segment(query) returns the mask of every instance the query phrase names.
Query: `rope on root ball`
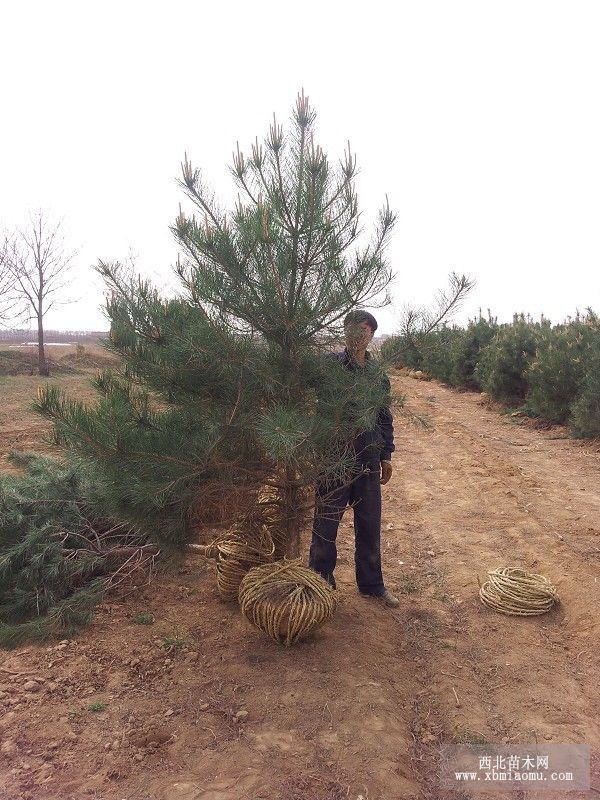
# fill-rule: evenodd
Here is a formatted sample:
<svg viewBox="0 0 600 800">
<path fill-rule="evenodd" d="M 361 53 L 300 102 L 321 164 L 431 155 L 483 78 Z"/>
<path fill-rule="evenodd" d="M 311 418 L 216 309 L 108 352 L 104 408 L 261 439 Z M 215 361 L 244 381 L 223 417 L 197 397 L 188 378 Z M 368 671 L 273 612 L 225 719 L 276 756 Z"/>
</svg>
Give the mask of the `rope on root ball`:
<svg viewBox="0 0 600 800">
<path fill-rule="evenodd" d="M 300 559 L 286 560 L 261 565 L 250 570 L 240 583 L 239 600 L 242 612 L 248 620 L 278 643 L 288 646 L 307 636 L 332 617 L 336 606 L 336 602 L 333 590 L 323 578 L 311 569 L 302 565 Z"/>
<path fill-rule="evenodd" d="M 243 518 L 227 531 L 221 534 L 206 546 L 197 546 L 198 551 L 203 553 L 206 557 L 215 559 L 217 568 L 217 588 L 222 598 L 228 600 L 237 599 L 240 582 L 244 576 L 250 569 L 273 559 L 274 544 L 261 515 L 253 512 Z"/>
<path fill-rule="evenodd" d="M 548 612 L 559 599 L 555 588 L 544 576 L 528 572 L 524 570 L 505 567 L 487 571 L 488 579 L 480 588 L 479 594 L 482 603 L 501 613 L 512 615 L 536 615 Z"/>
<path fill-rule="evenodd" d="M 262 516 L 275 545 L 274 556 L 276 560 L 289 556 L 290 531 L 302 529 L 313 514 L 314 496 L 314 485 L 298 486 L 291 490 L 291 494 L 286 492 L 285 486 L 281 485 L 277 487 L 269 484 L 263 484 L 257 494 L 257 513 Z M 284 479 L 274 474 L 272 480 Z"/>
<path fill-rule="evenodd" d="M 237 599 L 240 583 L 244 576 L 253 568 L 268 561 L 272 557 L 274 550 L 274 544 L 267 531 L 263 529 L 260 536 L 255 539 L 246 539 L 241 536 L 234 535 L 217 543 L 217 587 L 220 595 L 225 599 Z"/>
</svg>

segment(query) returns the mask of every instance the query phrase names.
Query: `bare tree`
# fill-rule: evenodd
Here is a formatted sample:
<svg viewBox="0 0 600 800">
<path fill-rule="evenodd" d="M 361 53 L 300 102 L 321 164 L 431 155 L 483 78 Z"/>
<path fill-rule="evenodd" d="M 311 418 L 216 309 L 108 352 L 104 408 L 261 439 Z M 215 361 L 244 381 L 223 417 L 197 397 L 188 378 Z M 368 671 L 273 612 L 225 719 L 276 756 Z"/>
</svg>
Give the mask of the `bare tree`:
<svg viewBox="0 0 600 800">
<path fill-rule="evenodd" d="M 29 225 L 13 233 L 6 242 L 4 262 L 8 273 L 12 278 L 15 296 L 28 308 L 30 319 L 36 319 L 38 332 L 38 370 L 40 375 L 48 375 L 49 371 L 44 350 L 44 315 L 56 305 L 69 301 L 60 295 L 67 285 L 75 253 L 66 251 L 62 231 L 62 222 L 52 223 L 41 209 L 31 216 Z"/>
<path fill-rule="evenodd" d="M 15 281 L 13 273 L 9 266 L 7 259 L 8 245 L 8 239 L 5 237 L 4 241 L 0 244 L 0 325 L 4 325 L 13 317 L 18 305 L 18 300 L 14 291 Z"/>
</svg>

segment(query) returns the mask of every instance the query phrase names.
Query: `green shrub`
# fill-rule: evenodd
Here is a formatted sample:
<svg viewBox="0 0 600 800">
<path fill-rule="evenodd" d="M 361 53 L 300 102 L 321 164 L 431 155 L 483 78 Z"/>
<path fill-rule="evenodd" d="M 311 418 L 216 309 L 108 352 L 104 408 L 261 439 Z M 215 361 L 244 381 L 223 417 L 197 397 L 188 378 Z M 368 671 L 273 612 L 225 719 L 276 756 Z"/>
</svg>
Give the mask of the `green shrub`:
<svg viewBox="0 0 600 800">
<path fill-rule="evenodd" d="M 540 336 L 541 327 L 549 327 L 549 322 L 533 323 L 522 315 L 515 315 L 511 324 L 502 325 L 487 346 L 483 348 L 480 358 L 474 371 L 474 377 L 482 389 L 498 400 L 509 404 L 522 403 L 526 396 L 529 387 L 526 377 L 526 372 L 535 353 Z"/>
<path fill-rule="evenodd" d="M 527 406 L 533 413 L 552 422 L 561 423 L 567 422 L 573 403 L 580 397 L 586 373 L 586 365 L 589 361 L 592 331 L 582 322 L 575 322 L 542 331 L 536 354 L 527 370 L 526 377 L 529 387 Z"/>
<path fill-rule="evenodd" d="M 133 618 L 133 623 L 141 625 L 150 625 L 154 623 L 154 617 L 152 613 L 148 612 L 141 612 L 136 614 Z"/>
<path fill-rule="evenodd" d="M 413 369 L 422 369 L 422 355 L 414 339 L 405 336 L 395 335 L 389 338 L 381 345 L 380 354 L 382 360 L 396 367 L 407 367 Z"/>
<path fill-rule="evenodd" d="M 470 320 L 466 330 L 454 340 L 451 357 L 452 363 L 450 374 L 450 383 L 455 386 L 459 386 L 478 391 L 482 389 L 475 376 L 475 369 L 480 358 L 482 350 L 489 344 L 499 329 L 496 320 L 491 317 L 488 311 L 488 320 L 481 317 L 477 320 Z"/>
<path fill-rule="evenodd" d="M 171 653 L 174 650 L 181 650 L 185 644 L 185 640 L 178 636 L 164 636 L 163 639 L 163 645 L 164 649 Z"/>
<path fill-rule="evenodd" d="M 452 356 L 454 345 L 463 333 L 460 329 L 443 327 L 439 330 L 428 334 L 424 339 L 422 345 L 422 369 L 432 377 L 449 384 L 453 366 Z"/>
<path fill-rule="evenodd" d="M 576 433 L 582 436 L 600 436 L 600 331 L 596 330 L 586 357 L 586 373 L 582 383 L 581 394 L 573 405 L 570 421 Z"/>
</svg>

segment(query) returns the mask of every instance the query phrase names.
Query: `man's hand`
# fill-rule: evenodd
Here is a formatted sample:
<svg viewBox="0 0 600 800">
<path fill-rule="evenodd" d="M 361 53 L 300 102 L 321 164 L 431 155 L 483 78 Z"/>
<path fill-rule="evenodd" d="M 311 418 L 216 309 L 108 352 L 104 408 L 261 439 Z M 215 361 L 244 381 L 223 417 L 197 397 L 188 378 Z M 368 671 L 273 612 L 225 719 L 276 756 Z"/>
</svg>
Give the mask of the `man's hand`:
<svg viewBox="0 0 600 800">
<path fill-rule="evenodd" d="M 387 461 L 381 461 L 381 474 L 380 483 L 385 484 L 389 481 L 392 475 L 393 470 L 391 462 Z"/>
</svg>

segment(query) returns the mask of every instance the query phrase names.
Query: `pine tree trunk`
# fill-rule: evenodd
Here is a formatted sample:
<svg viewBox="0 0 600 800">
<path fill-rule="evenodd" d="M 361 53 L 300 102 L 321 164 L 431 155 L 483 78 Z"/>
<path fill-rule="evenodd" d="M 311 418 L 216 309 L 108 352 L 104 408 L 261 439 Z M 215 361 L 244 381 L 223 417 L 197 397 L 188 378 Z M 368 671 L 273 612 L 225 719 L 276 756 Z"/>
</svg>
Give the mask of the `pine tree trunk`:
<svg viewBox="0 0 600 800">
<path fill-rule="evenodd" d="M 285 557 L 290 558 L 299 558 L 301 545 L 300 538 L 303 520 L 303 516 L 301 508 L 302 494 L 297 484 L 298 476 L 295 469 L 289 466 L 285 470 L 285 483 L 282 494 L 283 505 L 285 516 Z M 297 355 L 293 346 L 284 341 L 283 348 L 285 377 L 287 378 L 289 389 L 289 395 L 292 405 L 298 404 L 302 398 L 302 382 L 298 373 Z"/>
<path fill-rule="evenodd" d="M 49 376 L 49 369 L 46 360 L 44 345 L 44 339 L 43 320 L 42 316 L 38 313 L 38 371 L 40 376 Z"/>
<path fill-rule="evenodd" d="M 289 469 L 285 472 L 288 480 L 288 485 L 285 490 L 284 499 L 286 535 L 286 549 L 285 556 L 288 558 L 296 558 L 300 557 L 300 547 L 301 519 L 300 506 L 301 498 L 299 490 L 295 486 L 291 485 L 296 477 L 293 470 Z"/>
</svg>

